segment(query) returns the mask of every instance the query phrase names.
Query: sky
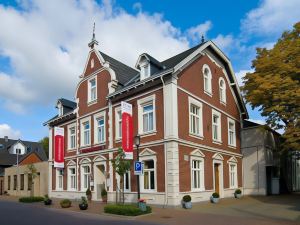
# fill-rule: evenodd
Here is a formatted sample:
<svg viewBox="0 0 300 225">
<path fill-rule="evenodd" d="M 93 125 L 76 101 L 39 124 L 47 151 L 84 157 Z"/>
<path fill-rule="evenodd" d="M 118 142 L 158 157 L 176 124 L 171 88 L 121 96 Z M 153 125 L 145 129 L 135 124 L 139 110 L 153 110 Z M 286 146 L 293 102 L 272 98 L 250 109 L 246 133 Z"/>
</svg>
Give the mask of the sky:
<svg viewBox="0 0 300 225">
<path fill-rule="evenodd" d="M 53 0 L 49 1 L 39 0 L 12 0 L 6 1 L 0 0 L 0 138 L 6 135 L 12 138 L 20 138 L 26 140 L 37 141 L 48 135 L 48 129 L 41 124 L 58 113 L 55 107 L 57 99 L 63 97 L 74 100 L 75 88 L 84 67 L 89 49 L 87 45 L 91 38 L 93 23 L 96 22 L 96 37 L 99 42 L 98 49 L 133 67 L 139 55 L 145 51 L 159 60 L 163 60 L 189 48 L 199 43 L 203 34 L 206 40 L 213 40 L 230 59 L 240 85 L 242 85 L 242 78 L 247 72 L 252 71 L 251 62 L 255 57 L 257 47 L 272 48 L 284 30 L 291 30 L 294 24 L 300 20 L 300 0 L 255 0 L 249 1 L 217 0 L 213 1 L 129 0 Z M 264 119 L 260 115 L 259 111 L 248 106 L 248 110 L 251 120 L 264 124 Z"/>
</svg>

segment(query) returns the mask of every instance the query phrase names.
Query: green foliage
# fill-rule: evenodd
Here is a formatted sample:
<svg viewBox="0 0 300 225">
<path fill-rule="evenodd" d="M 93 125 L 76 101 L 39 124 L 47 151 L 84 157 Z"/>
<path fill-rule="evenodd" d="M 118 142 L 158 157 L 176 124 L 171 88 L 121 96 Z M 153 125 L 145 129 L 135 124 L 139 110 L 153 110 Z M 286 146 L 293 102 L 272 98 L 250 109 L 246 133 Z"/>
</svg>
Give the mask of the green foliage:
<svg viewBox="0 0 300 225">
<path fill-rule="evenodd" d="M 104 207 L 104 212 L 107 213 L 121 215 L 132 216 L 136 216 L 144 214 L 147 214 L 152 212 L 152 208 L 149 206 L 146 207 L 146 211 L 144 212 L 139 209 L 136 205 L 121 205 L 109 204 Z"/>
<path fill-rule="evenodd" d="M 23 197 L 19 198 L 19 202 L 27 203 L 40 202 L 44 201 L 44 197 L 38 196 L 34 197 Z"/>
<path fill-rule="evenodd" d="M 213 198 L 219 198 L 220 197 L 219 194 L 220 193 L 214 192 L 212 195 Z"/>
<path fill-rule="evenodd" d="M 236 189 L 235 192 L 235 194 L 241 194 L 243 192 L 239 189 Z"/>
<path fill-rule="evenodd" d="M 44 150 L 48 158 L 49 156 L 49 137 L 45 137 L 38 142 L 41 143 Z"/>
<path fill-rule="evenodd" d="M 73 203 L 68 199 L 64 199 L 60 201 L 60 204 L 62 208 L 67 208 L 71 207 L 71 203 Z"/>
<path fill-rule="evenodd" d="M 278 129 L 284 129 L 283 140 L 283 146 L 285 150 L 290 149 L 300 149 L 300 62 L 300 21 L 294 25 L 294 30 L 284 32 L 272 49 L 258 48 L 256 58 L 252 63 L 252 67 L 256 70 L 252 73 L 247 73 L 244 79 L 245 84 L 242 88 L 247 103 L 251 105 L 252 109 L 258 108 L 262 116 L 266 117 L 266 122 L 271 128 Z"/>
<path fill-rule="evenodd" d="M 49 198 L 50 197 L 46 194 L 45 196 L 44 194 L 44 200 L 48 200 Z"/>
<path fill-rule="evenodd" d="M 86 191 L 86 195 L 88 196 L 92 194 L 91 190 L 88 188 Z"/>
<path fill-rule="evenodd" d="M 86 197 L 82 196 L 81 199 L 80 204 L 88 204 Z"/>
<path fill-rule="evenodd" d="M 107 196 L 107 192 L 106 189 L 102 189 L 101 194 L 102 197 Z"/>
<path fill-rule="evenodd" d="M 183 196 L 182 200 L 185 202 L 190 202 L 191 200 L 191 196 L 190 195 L 187 195 Z"/>
</svg>

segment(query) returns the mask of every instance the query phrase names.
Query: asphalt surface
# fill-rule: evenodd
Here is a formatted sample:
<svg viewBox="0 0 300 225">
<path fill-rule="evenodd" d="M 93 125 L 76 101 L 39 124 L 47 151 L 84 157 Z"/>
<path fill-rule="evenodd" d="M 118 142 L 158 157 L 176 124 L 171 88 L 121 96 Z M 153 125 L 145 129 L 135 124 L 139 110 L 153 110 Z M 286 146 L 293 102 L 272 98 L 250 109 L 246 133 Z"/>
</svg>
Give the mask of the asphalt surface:
<svg viewBox="0 0 300 225">
<path fill-rule="evenodd" d="M 47 208 L 43 208 L 33 204 L 20 203 L 16 202 L 6 201 L 0 201 L 0 225 L 102 225 L 100 224 L 111 225 L 155 225 L 155 223 L 136 221 L 131 219 L 123 218 L 118 219 L 110 218 L 108 216 L 93 214 L 88 214 L 69 211 L 65 211 L 56 209 Z"/>
</svg>

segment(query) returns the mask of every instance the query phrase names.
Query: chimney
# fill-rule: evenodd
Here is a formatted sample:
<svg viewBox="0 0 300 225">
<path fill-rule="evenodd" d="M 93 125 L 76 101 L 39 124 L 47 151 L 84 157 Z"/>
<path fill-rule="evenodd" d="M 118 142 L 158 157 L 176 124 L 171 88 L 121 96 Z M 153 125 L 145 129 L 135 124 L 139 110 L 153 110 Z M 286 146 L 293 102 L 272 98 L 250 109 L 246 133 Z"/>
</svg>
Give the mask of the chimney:
<svg viewBox="0 0 300 225">
<path fill-rule="evenodd" d="M 8 136 L 4 136 L 5 142 L 8 142 Z"/>
</svg>

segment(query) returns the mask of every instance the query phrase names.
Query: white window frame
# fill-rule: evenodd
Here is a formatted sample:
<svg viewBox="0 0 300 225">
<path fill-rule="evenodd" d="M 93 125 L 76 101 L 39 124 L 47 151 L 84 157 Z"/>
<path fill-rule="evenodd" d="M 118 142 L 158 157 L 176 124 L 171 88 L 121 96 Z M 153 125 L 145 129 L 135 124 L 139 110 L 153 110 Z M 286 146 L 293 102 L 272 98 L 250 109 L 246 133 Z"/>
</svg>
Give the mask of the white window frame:
<svg viewBox="0 0 300 225">
<path fill-rule="evenodd" d="M 204 191 L 205 189 L 205 182 L 204 163 L 204 159 L 203 157 L 195 156 L 190 156 L 190 167 L 191 177 L 191 191 Z M 194 184 L 193 173 L 194 170 L 198 170 L 200 174 L 200 187 L 198 188 L 194 188 Z M 194 169 L 193 166 L 193 161 L 200 161 L 200 168 L 198 169 Z"/>
<path fill-rule="evenodd" d="M 213 142 L 217 142 L 221 143 L 222 141 L 222 134 L 221 129 L 222 131 L 221 127 L 222 121 L 221 123 L 222 116 L 221 118 L 221 113 L 217 111 L 212 109 L 212 138 Z M 218 134 L 216 135 L 218 135 L 218 139 L 215 139 L 214 136 L 214 120 L 213 122 L 214 115 L 218 116 L 219 117 L 217 130 Z"/>
<path fill-rule="evenodd" d="M 95 76 L 91 78 L 88 80 L 88 103 L 92 103 L 97 101 L 97 96 L 98 98 L 97 93 L 97 77 Z M 92 99 L 92 95 L 91 94 L 92 90 L 91 83 L 92 80 L 95 80 L 95 99 Z"/>
<path fill-rule="evenodd" d="M 94 144 L 104 144 L 106 141 L 106 111 L 103 111 L 99 113 L 94 115 Z M 98 128 L 99 128 L 98 121 L 99 119 L 103 119 L 104 121 L 103 129 L 104 131 L 104 139 L 101 141 L 98 140 L 98 135 L 99 131 Z"/>
<path fill-rule="evenodd" d="M 81 181 L 81 191 L 86 191 L 90 185 L 89 182 L 90 184 L 91 176 L 91 164 L 89 163 L 83 163 L 85 164 L 81 164 L 80 168 L 80 172 L 81 176 L 80 175 Z M 86 175 L 88 176 L 87 181 L 87 187 L 85 187 L 84 178 L 85 174 Z M 89 167 L 89 173 L 84 173 L 84 167 Z"/>
<path fill-rule="evenodd" d="M 232 147 L 236 147 L 236 124 L 234 120 L 230 118 L 228 118 L 228 123 L 227 121 L 228 129 L 228 145 Z M 233 143 L 230 143 L 230 132 L 233 132 Z M 231 131 L 230 127 L 230 123 L 234 124 L 233 125 L 233 130 Z"/>
<path fill-rule="evenodd" d="M 201 102 L 193 98 L 189 97 L 189 133 L 192 137 L 193 136 L 203 137 L 203 106 Z M 199 111 L 200 115 L 198 116 L 199 120 L 199 134 L 193 133 L 192 131 L 191 122 L 191 105 L 193 105 L 197 107 L 199 107 Z"/>
<path fill-rule="evenodd" d="M 238 183 L 237 168 L 237 163 L 233 163 L 232 162 L 228 163 L 229 165 L 229 183 L 230 189 L 233 189 L 238 188 Z M 232 184 L 232 174 L 233 172 L 233 176 L 234 184 Z M 231 166 L 234 166 L 234 171 L 232 171 Z"/>
<path fill-rule="evenodd" d="M 90 146 L 91 144 L 91 119 L 92 118 L 88 117 L 83 119 L 80 121 L 81 126 L 80 124 L 81 128 L 80 126 L 81 129 L 80 130 L 81 135 L 80 144 L 81 148 L 82 147 Z M 89 124 L 89 142 L 88 144 L 84 144 L 84 125 L 87 121 Z"/>
<path fill-rule="evenodd" d="M 124 175 L 123 186 L 124 184 L 124 191 L 126 192 L 130 192 L 131 190 L 131 172 L 129 169 Z M 129 181 L 128 186 L 129 188 L 128 189 L 126 188 L 126 184 L 125 180 L 126 182 L 125 178 L 126 174 L 128 177 L 128 181 Z"/>
<path fill-rule="evenodd" d="M 220 102 L 224 104 L 226 104 L 226 84 L 225 80 L 221 77 L 219 79 L 219 94 Z M 223 82 L 223 87 L 221 87 L 221 82 Z"/>
<path fill-rule="evenodd" d="M 121 140 L 122 138 L 122 116 L 121 107 L 117 107 L 116 109 L 115 107 L 115 139 L 117 140 Z M 121 129 L 121 134 L 119 133 L 119 129 Z M 119 114 L 118 112 L 120 112 L 120 116 Z"/>
<path fill-rule="evenodd" d="M 69 166 L 67 167 L 68 179 L 67 177 L 68 181 L 67 181 L 68 183 L 68 190 L 72 191 L 76 191 L 77 189 L 77 173 L 76 166 Z M 74 187 L 72 187 L 72 178 L 73 176 L 75 180 Z M 76 170 L 75 171 L 75 174 L 71 174 L 70 171 L 72 169 Z"/>
<path fill-rule="evenodd" d="M 72 150 L 76 149 L 77 136 L 76 123 L 72 123 L 74 124 L 71 124 L 67 126 L 68 132 L 68 150 Z M 74 135 L 75 141 L 75 145 L 73 148 L 71 145 L 71 129 L 75 129 L 75 133 Z"/>
<path fill-rule="evenodd" d="M 203 78 L 203 84 L 204 92 L 210 96 L 212 96 L 212 74 L 210 68 L 207 64 L 204 64 L 202 68 Z M 209 89 L 206 89 L 205 80 L 206 77 L 208 83 L 207 84 L 207 88 Z M 209 70 L 208 71 L 207 77 L 205 71 L 205 70 Z"/>
<path fill-rule="evenodd" d="M 140 68 L 140 70 L 141 80 L 145 79 L 151 76 L 150 70 L 150 66 L 151 67 L 149 62 L 146 59 L 139 64 Z"/>
<path fill-rule="evenodd" d="M 138 126 L 139 134 L 141 135 L 145 134 L 154 133 L 156 132 L 156 97 L 155 95 L 151 95 L 151 96 L 146 97 L 137 101 L 138 105 Z M 143 122 L 143 107 L 146 105 L 151 104 L 152 102 L 153 108 L 153 130 L 145 132 L 144 133 Z"/>
<path fill-rule="evenodd" d="M 64 177 L 64 170 L 62 169 L 56 169 L 56 190 L 63 190 L 64 182 L 63 183 Z M 60 185 L 60 181 L 59 181 L 61 178 L 61 187 L 60 187 L 59 183 Z M 61 173 L 62 171 L 62 175 Z"/>
<path fill-rule="evenodd" d="M 94 68 L 94 59 L 91 59 L 91 65 L 90 63 L 91 68 Z"/>
<path fill-rule="evenodd" d="M 140 177 L 140 186 L 141 192 L 148 193 L 158 192 L 157 191 L 157 160 L 156 155 L 152 155 L 150 156 L 140 156 L 140 162 L 141 160 L 144 164 L 145 161 L 152 160 L 154 161 L 154 180 L 155 184 L 154 185 L 154 189 L 144 189 L 144 175 L 142 175 Z M 145 175 L 145 167 L 144 169 L 144 173 Z"/>
</svg>

